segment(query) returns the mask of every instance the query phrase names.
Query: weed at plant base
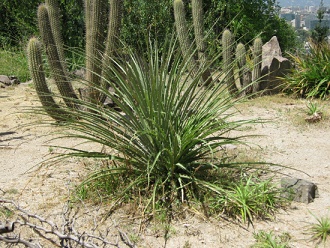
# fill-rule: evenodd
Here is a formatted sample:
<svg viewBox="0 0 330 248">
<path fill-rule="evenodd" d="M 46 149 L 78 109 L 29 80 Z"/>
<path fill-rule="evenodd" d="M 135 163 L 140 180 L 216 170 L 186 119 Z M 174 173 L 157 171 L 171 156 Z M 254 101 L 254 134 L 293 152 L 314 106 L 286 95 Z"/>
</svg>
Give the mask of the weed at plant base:
<svg viewBox="0 0 330 248">
<path fill-rule="evenodd" d="M 280 198 L 280 190 L 273 185 L 270 179 L 266 180 L 262 180 L 252 175 L 244 177 L 239 180 L 233 181 L 229 186 L 222 189 L 223 195 L 213 199 L 212 208 L 222 210 L 229 215 L 238 219 L 245 223 L 252 223 L 254 218 L 271 219 L 277 208 L 285 203 Z"/>
<path fill-rule="evenodd" d="M 322 118 L 323 114 L 321 108 L 321 106 L 320 108 L 317 102 L 308 101 L 307 106 L 308 112 L 307 110 L 308 117 L 305 118 L 305 122 L 306 121 L 310 123 L 312 123 L 319 122 Z"/>
<path fill-rule="evenodd" d="M 324 217 L 316 217 L 316 216 L 312 214 L 315 218 L 317 222 L 318 223 L 313 224 L 308 227 L 308 231 L 312 236 L 313 240 L 317 241 L 319 243 L 323 243 L 325 248 L 325 246 L 327 242 L 328 244 L 327 239 L 330 234 L 330 219 L 328 216 Z"/>
<path fill-rule="evenodd" d="M 291 238 L 289 234 L 288 233 L 284 233 L 280 235 L 276 235 L 272 232 L 269 232 L 261 231 L 257 233 L 254 233 L 254 238 L 256 239 L 256 243 L 250 247 L 253 248 L 290 248 L 289 244 L 288 244 Z"/>
</svg>

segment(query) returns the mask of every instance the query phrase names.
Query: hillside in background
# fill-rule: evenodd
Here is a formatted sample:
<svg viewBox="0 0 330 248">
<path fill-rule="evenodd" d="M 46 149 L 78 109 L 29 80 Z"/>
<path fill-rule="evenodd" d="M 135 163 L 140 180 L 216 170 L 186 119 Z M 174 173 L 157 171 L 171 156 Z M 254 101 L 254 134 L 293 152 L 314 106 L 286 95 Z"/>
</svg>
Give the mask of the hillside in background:
<svg viewBox="0 0 330 248">
<path fill-rule="evenodd" d="M 278 0 L 279 4 L 281 7 L 296 6 L 319 6 L 321 1 L 319 0 L 285 0 Z M 330 0 L 324 0 L 324 6 L 330 6 Z"/>
</svg>

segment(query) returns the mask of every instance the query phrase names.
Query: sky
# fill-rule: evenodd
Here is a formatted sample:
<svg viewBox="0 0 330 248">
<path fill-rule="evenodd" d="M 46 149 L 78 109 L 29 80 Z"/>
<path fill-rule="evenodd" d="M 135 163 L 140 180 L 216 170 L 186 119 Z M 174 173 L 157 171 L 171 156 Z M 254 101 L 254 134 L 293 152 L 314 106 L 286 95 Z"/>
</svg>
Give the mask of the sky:
<svg viewBox="0 0 330 248">
<path fill-rule="evenodd" d="M 281 7 L 294 6 L 319 6 L 321 1 L 322 0 L 278 0 L 279 4 Z M 326 6 L 330 7 L 330 0 L 323 0 L 324 6 Z"/>
</svg>

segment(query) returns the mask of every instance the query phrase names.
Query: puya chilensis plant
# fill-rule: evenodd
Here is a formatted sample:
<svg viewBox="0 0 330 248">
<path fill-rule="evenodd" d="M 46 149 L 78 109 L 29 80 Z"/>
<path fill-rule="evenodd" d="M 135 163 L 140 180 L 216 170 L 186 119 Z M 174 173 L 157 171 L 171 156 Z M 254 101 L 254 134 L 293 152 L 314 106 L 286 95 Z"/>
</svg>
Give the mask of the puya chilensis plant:
<svg viewBox="0 0 330 248">
<path fill-rule="evenodd" d="M 173 4 L 176 30 L 182 54 L 186 59 L 190 60 L 190 65 L 192 76 L 196 75 L 198 68 L 203 68 L 207 61 L 205 51 L 206 49 L 203 22 L 203 15 L 202 0 L 192 0 L 192 11 L 194 31 L 197 50 L 197 57 L 195 54 L 196 49 L 194 48 L 193 43 L 189 38 L 189 29 L 186 22 L 186 14 L 183 1 L 181 0 L 174 0 Z M 201 80 L 201 84 L 206 86 L 209 85 L 212 80 L 210 71 L 207 69 L 203 71 Z M 189 58 L 192 57 L 192 59 Z"/>
<path fill-rule="evenodd" d="M 96 87 L 102 86 L 107 87 L 108 74 L 106 69 L 111 57 L 114 53 L 120 31 L 121 15 L 123 4 L 123 0 L 110 0 L 109 24 L 108 25 L 107 38 L 105 38 L 104 32 L 106 25 L 107 14 L 104 10 L 109 1 L 105 0 L 85 0 L 86 36 L 86 74 L 85 79 L 89 84 L 85 98 L 86 100 L 101 104 L 106 98 L 98 91 L 92 90 Z M 38 9 L 38 23 L 42 42 L 46 52 L 51 71 L 51 75 L 54 79 L 61 96 L 68 107 L 73 108 L 77 107 L 75 103 L 78 98 L 74 91 L 70 81 L 69 73 L 66 66 L 62 39 L 60 31 L 59 9 L 57 0 L 46 0 L 46 3 L 40 5 Z M 35 52 L 41 52 L 41 49 L 32 49 L 33 45 L 37 43 L 34 37 L 29 42 L 28 49 L 30 69 L 36 89 L 43 106 L 48 109 L 48 114 L 55 107 L 54 111 L 58 112 L 60 107 L 57 103 L 54 106 L 55 101 L 51 95 L 46 82 L 45 75 L 41 69 L 40 64 L 34 62 L 37 56 Z M 38 71 L 38 77 L 32 75 Z M 48 94 L 46 102 L 45 95 Z M 104 45 L 105 42 L 105 49 L 103 49 Z"/>
</svg>

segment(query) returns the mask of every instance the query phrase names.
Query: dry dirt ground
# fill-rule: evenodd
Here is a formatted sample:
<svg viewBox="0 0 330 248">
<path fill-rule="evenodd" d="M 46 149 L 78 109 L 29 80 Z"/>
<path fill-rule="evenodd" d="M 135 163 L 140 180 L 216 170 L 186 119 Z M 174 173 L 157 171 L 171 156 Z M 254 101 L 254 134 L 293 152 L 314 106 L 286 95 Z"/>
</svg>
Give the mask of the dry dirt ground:
<svg viewBox="0 0 330 248">
<path fill-rule="evenodd" d="M 248 134 L 258 134 L 263 136 L 251 138 L 251 142 L 257 145 L 236 150 L 243 156 L 254 157 L 259 160 L 280 164 L 297 170 L 282 168 L 278 171 L 294 177 L 306 179 L 317 184 L 319 191 L 319 198 L 310 204 L 294 203 L 287 210 L 281 210 L 275 215 L 273 220 L 265 221 L 255 221 L 253 226 L 239 225 L 221 218 L 215 219 L 208 219 L 200 215 L 187 211 L 186 218 L 176 220 L 170 228 L 169 237 L 165 247 L 250 247 L 254 242 L 253 233 L 261 230 L 272 231 L 276 234 L 288 233 L 291 237 L 290 246 L 302 248 L 317 247 L 307 230 L 308 225 L 316 222 L 314 215 L 318 217 L 329 216 L 330 198 L 330 119 L 329 102 L 322 102 L 325 117 L 320 123 L 308 124 L 304 121 L 306 114 L 306 101 L 277 96 L 256 98 L 238 106 L 241 113 L 234 118 L 268 118 L 269 122 L 246 127 L 242 132 Z M 57 127 L 41 127 L 37 125 L 22 128 L 23 125 L 39 118 L 32 114 L 22 113 L 22 108 L 39 104 L 36 100 L 34 90 L 27 83 L 21 85 L 0 90 L 0 198 L 12 199 L 25 209 L 61 225 L 64 208 L 70 192 L 92 166 L 77 160 L 70 160 L 51 166 L 38 166 L 43 161 L 49 158 L 60 150 L 52 146 L 75 144 L 75 140 L 57 140 L 49 141 L 50 137 L 45 135 L 55 131 Z M 79 204 L 79 210 L 75 218 L 75 226 L 78 231 L 95 234 L 109 230 L 108 240 L 115 242 L 118 238 L 118 228 L 126 233 L 130 240 L 136 242 L 138 247 L 164 247 L 164 240 L 162 236 L 163 227 L 159 225 L 140 223 L 139 217 L 135 219 L 131 209 L 121 209 L 101 224 L 101 219 L 109 206 L 92 205 L 87 204 Z M 37 239 L 36 233 L 27 232 L 23 227 L 20 231 L 23 238 L 33 237 Z M 42 247 L 54 247 L 51 243 L 44 242 Z M 0 243 L 0 247 L 6 247 L 5 243 Z M 126 246 L 120 242 L 121 248 Z M 4 217 L 0 215 L 2 221 Z"/>
</svg>

